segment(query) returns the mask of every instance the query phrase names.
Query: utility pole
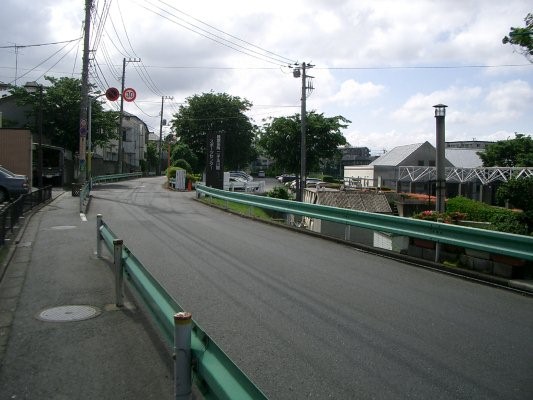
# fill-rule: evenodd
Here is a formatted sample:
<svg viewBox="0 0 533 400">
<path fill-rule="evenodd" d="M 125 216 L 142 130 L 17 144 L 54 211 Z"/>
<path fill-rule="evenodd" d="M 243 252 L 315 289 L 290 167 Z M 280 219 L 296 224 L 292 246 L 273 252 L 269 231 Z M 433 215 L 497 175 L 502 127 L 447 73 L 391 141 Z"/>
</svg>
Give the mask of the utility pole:
<svg viewBox="0 0 533 400">
<path fill-rule="evenodd" d="M 84 44 L 82 68 L 81 91 L 80 114 L 79 139 L 79 157 L 78 180 L 78 184 L 84 184 L 86 177 L 85 171 L 86 165 L 86 145 L 88 121 L 88 80 L 89 58 L 89 52 L 90 30 L 91 18 L 92 0 L 85 0 L 85 14 L 84 37 Z"/>
<path fill-rule="evenodd" d="M 159 142 L 159 159 L 157 169 L 157 174 L 161 176 L 162 149 L 162 136 L 163 118 L 164 100 L 167 99 L 173 100 L 173 96 L 162 96 L 161 101 L 160 123 Z M 170 152 L 169 154 L 169 161 L 170 159 Z"/>
<path fill-rule="evenodd" d="M 311 93 L 314 89 L 311 78 L 314 78 L 306 74 L 306 69 L 314 67 L 314 65 L 304 63 L 301 64 L 301 75 L 299 67 L 293 70 L 293 76 L 296 78 L 301 76 L 302 80 L 301 87 L 301 146 L 300 179 L 297 192 L 297 201 L 303 201 L 306 184 L 306 137 L 307 125 L 306 104 L 307 92 Z"/>
<path fill-rule="evenodd" d="M 131 62 L 139 62 L 142 60 L 139 58 L 123 58 L 123 65 L 121 83 L 120 103 L 119 124 L 119 129 L 118 160 L 118 172 L 120 175 L 123 171 L 123 125 L 123 111 L 124 101 L 123 96 L 125 88 L 125 73 L 126 63 Z"/>
</svg>

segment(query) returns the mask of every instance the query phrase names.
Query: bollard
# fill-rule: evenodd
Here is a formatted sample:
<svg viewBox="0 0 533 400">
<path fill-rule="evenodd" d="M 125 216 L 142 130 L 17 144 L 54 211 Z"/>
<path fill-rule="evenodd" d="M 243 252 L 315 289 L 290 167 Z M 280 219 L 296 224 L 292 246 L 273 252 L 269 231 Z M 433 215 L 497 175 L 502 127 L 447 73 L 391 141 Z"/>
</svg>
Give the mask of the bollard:
<svg viewBox="0 0 533 400">
<path fill-rule="evenodd" d="M 102 238 L 100 232 L 101 232 L 102 222 L 102 215 L 98 213 L 97 218 L 97 222 L 96 227 L 97 231 L 96 242 L 96 249 L 97 257 L 100 258 L 101 256 L 101 246 Z"/>
<path fill-rule="evenodd" d="M 191 399 L 191 386 L 191 343 L 192 317 L 191 313 L 185 312 L 180 312 L 174 315 L 175 330 L 174 339 L 174 374 L 175 396 L 175 400 L 187 400 Z"/>
<path fill-rule="evenodd" d="M 115 278 L 115 283 L 116 307 L 123 307 L 123 276 L 122 259 L 122 255 L 123 239 L 113 239 L 114 251 L 114 256 Z"/>
</svg>

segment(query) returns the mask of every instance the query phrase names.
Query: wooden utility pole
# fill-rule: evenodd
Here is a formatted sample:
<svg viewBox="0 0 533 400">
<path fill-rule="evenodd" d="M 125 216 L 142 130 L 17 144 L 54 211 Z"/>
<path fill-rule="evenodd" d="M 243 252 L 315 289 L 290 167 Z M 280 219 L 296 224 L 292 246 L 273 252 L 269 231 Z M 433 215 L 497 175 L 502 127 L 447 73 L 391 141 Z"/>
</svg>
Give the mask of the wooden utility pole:
<svg viewBox="0 0 533 400">
<path fill-rule="evenodd" d="M 89 49 L 92 0 L 85 0 L 85 13 L 84 36 L 84 43 L 82 69 L 81 90 L 80 113 L 79 140 L 79 158 L 78 179 L 78 183 L 83 184 L 86 178 L 86 146 L 88 126 L 88 89 Z"/>
</svg>

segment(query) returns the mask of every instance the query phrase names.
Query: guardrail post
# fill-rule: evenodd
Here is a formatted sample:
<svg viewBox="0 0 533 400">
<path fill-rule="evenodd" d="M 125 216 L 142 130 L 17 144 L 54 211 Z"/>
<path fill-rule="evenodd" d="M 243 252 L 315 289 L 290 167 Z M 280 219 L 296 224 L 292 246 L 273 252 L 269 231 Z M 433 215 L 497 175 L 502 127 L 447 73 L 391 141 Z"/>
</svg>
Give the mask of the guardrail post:
<svg viewBox="0 0 533 400">
<path fill-rule="evenodd" d="M 96 234 L 96 253 L 98 258 L 102 257 L 101 256 L 101 245 L 102 239 L 101 235 L 102 221 L 102 216 L 101 214 L 97 214 Z"/>
<path fill-rule="evenodd" d="M 192 313 L 184 312 L 180 312 L 174 315 L 175 334 L 174 335 L 174 373 L 175 395 L 175 400 L 187 400 L 191 399 L 192 390 L 191 389 L 191 343 L 192 321 Z"/>
<path fill-rule="evenodd" d="M 116 301 L 115 303 L 117 307 L 123 307 L 123 276 L 122 259 L 122 255 L 123 239 L 113 239 L 114 251 L 114 256 L 115 278 L 115 289 Z"/>
<path fill-rule="evenodd" d="M 441 243 L 437 241 L 435 247 L 435 263 L 439 263 L 440 262 L 441 254 Z M 444 220 L 440 218 L 436 220 L 438 223 L 442 223 L 443 221 Z"/>
</svg>

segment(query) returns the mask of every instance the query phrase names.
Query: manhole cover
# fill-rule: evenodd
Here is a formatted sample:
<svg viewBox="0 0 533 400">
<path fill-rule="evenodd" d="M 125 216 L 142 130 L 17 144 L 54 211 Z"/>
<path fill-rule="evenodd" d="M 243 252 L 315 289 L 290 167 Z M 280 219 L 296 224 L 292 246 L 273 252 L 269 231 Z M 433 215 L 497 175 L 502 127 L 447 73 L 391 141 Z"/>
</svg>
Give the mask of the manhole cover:
<svg viewBox="0 0 533 400">
<path fill-rule="evenodd" d="M 100 310 L 96 307 L 84 305 L 69 305 L 65 306 L 62 306 L 51 308 L 44 310 L 38 314 L 37 318 L 44 321 L 53 322 L 64 322 L 79 321 L 88 319 L 96 317 L 100 314 Z"/>
</svg>

